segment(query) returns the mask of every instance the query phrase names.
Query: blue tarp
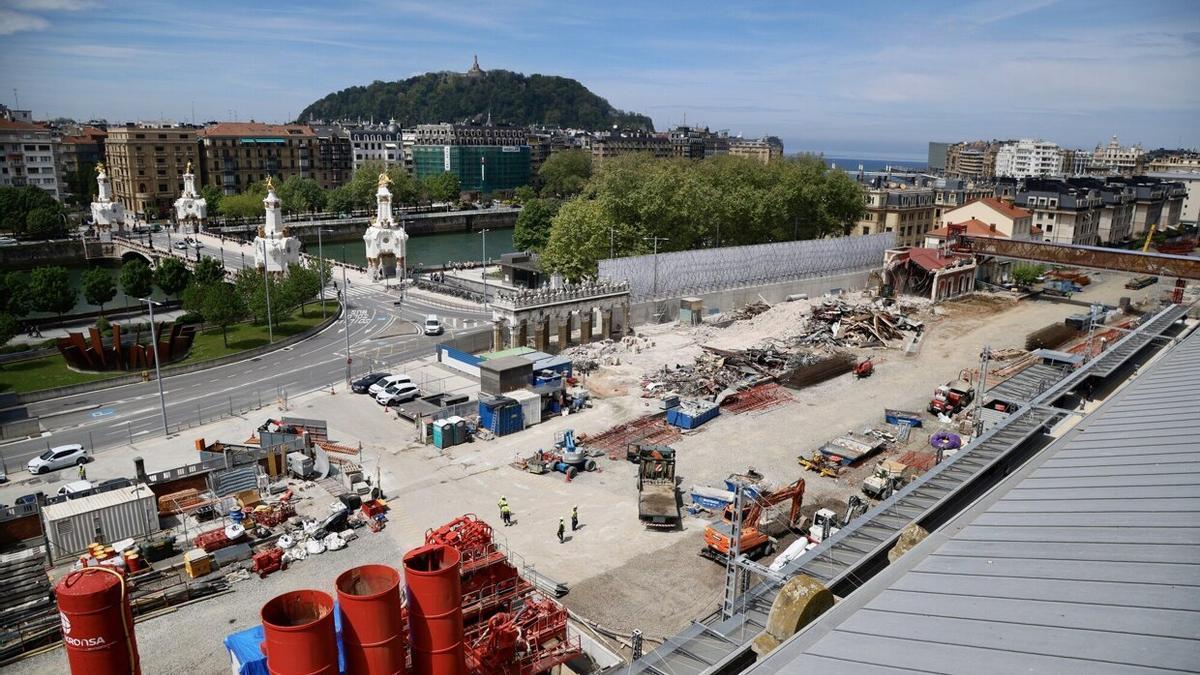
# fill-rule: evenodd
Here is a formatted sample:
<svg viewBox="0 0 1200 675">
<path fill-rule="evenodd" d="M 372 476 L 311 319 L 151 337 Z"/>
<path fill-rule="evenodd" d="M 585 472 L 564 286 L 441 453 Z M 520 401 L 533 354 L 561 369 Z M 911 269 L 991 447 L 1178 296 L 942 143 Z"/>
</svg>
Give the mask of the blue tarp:
<svg viewBox="0 0 1200 675">
<path fill-rule="evenodd" d="M 264 629 L 260 624 L 231 634 L 223 640 L 227 649 L 240 665 L 239 675 L 269 675 L 265 656 L 262 651 L 260 646 L 264 639 Z M 342 619 L 340 611 L 335 601 L 334 618 L 339 654 L 339 673 L 346 673 L 343 648 L 341 638 Z"/>
</svg>

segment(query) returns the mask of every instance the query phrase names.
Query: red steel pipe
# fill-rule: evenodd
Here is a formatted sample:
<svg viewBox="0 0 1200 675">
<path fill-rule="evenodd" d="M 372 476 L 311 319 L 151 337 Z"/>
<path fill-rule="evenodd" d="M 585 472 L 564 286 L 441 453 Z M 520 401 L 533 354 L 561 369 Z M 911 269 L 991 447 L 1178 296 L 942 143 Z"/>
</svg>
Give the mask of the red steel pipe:
<svg viewBox="0 0 1200 675">
<path fill-rule="evenodd" d="M 268 671 L 273 675 L 338 675 L 338 649 L 336 641 L 332 597 L 326 593 L 314 590 L 297 590 L 280 595 L 267 602 L 260 610 L 265 637 L 261 647 L 267 658 Z"/>
<path fill-rule="evenodd" d="M 353 568 L 341 574 L 336 581 L 338 603 L 342 616 L 342 643 L 348 673 L 356 675 L 406 675 L 406 641 L 401 598 L 399 591 L 401 575 L 391 566 L 373 564 Z"/>
<path fill-rule="evenodd" d="M 140 675 L 140 663 L 133 626 L 133 619 L 123 575 L 110 567 L 101 566 L 84 568 L 71 573 L 59 581 L 55 590 L 60 616 L 63 639 L 71 673 L 75 675 Z"/>
<path fill-rule="evenodd" d="M 414 675 L 466 675 L 462 602 L 460 572 L 461 556 L 458 550 L 450 546 L 431 544 L 411 550 L 403 557 L 408 603 L 408 614 Z"/>
</svg>

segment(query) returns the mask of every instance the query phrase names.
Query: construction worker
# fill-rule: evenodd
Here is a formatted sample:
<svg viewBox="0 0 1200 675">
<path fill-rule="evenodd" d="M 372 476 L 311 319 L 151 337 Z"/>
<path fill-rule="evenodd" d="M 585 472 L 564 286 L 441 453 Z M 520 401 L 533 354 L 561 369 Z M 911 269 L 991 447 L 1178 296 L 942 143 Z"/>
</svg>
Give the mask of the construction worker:
<svg viewBox="0 0 1200 675">
<path fill-rule="evenodd" d="M 508 502 L 504 496 L 501 496 L 497 504 L 502 520 L 506 526 L 510 525 L 511 513 Z"/>
<path fill-rule="evenodd" d="M 571 518 L 571 527 L 572 533 L 578 529 L 578 506 L 576 505 L 572 507 Z"/>
<path fill-rule="evenodd" d="M 87 480 L 86 467 L 81 463 L 78 467 L 78 476 L 80 480 Z"/>
<path fill-rule="evenodd" d="M 565 522 L 563 518 L 560 518 L 558 526 L 557 534 L 560 544 L 565 542 Z"/>
</svg>

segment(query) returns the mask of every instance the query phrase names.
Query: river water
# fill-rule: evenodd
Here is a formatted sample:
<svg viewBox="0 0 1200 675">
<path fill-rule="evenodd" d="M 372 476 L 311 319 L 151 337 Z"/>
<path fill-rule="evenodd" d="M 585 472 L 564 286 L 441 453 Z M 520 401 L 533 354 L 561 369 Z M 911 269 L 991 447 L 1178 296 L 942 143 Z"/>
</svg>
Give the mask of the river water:
<svg viewBox="0 0 1200 675">
<path fill-rule="evenodd" d="M 410 238 L 407 245 L 408 264 L 410 268 L 425 265 L 442 265 L 449 261 L 477 261 L 481 259 L 482 237 L 479 233 L 457 232 L 414 236 Z M 361 266 L 366 265 L 364 241 L 359 237 L 352 240 L 337 242 L 324 242 L 322 248 L 325 257 Z M 486 245 L 488 259 L 498 259 L 502 253 L 513 252 L 513 229 L 496 229 L 488 232 Z M 137 304 L 136 299 L 127 298 L 118 286 L 118 293 L 112 302 L 105 305 L 106 311 L 113 311 Z M 90 264 L 82 263 L 67 267 L 71 277 L 71 282 L 78 290 L 81 277 Z M 76 304 L 71 313 L 91 312 L 100 308 L 85 302 L 80 291 Z M 115 261 L 105 260 L 93 265 L 107 270 L 116 278 L 121 267 Z M 305 246 L 306 252 L 317 256 L 317 244 L 313 242 Z M 56 316 L 51 313 L 34 312 L 30 316 L 36 318 Z M 157 299 L 164 299 L 161 291 L 156 288 L 153 296 Z"/>
</svg>

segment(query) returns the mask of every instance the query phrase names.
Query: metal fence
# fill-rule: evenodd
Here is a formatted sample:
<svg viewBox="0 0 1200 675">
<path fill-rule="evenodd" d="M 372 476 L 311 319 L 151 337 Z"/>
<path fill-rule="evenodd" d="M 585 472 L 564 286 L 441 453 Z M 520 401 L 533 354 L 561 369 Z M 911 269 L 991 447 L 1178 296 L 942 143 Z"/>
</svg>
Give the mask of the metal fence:
<svg viewBox="0 0 1200 675">
<path fill-rule="evenodd" d="M 881 266 L 885 250 L 895 246 L 895 233 L 880 234 L 686 251 L 601 260 L 599 264 L 599 278 L 613 281 L 628 281 L 633 301 L 662 299 L 800 279 L 835 275 Z"/>
</svg>

